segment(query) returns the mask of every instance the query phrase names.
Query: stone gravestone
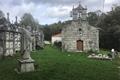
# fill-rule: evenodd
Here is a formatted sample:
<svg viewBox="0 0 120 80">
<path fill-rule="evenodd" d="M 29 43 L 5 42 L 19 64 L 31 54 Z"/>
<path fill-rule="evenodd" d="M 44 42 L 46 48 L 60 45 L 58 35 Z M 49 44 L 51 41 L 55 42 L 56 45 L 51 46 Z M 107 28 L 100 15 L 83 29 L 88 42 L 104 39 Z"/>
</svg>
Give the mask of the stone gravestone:
<svg viewBox="0 0 120 80">
<path fill-rule="evenodd" d="M 30 45 L 32 41 L 31 36 L 31 34 L 27 29 L 21 28 L 21 59 L 18 60 L 19 64 L 18 71 L 21 72 L 29 72 L 34 71 L 34 63 L 35 61 L 31 58 L 30 53 L 31 49 L 30 51 Z"/>
</svg>

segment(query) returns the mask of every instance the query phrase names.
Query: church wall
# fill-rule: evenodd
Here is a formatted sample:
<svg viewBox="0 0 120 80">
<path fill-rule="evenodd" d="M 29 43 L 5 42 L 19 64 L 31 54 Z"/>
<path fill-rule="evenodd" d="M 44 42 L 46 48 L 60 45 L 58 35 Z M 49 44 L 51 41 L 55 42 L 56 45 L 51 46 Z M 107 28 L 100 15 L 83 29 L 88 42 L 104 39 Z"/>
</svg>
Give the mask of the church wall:
<svg viewBox="0 0 120 80">
<path fill-rule="evenodd" d="M 66 26 L 63 30 L 62 33 L 62 43 L 63 49 L 67 50 L 65 51 L 73 52 L 77 52 L 78 51 L 77 48 L 76 44 L 77 40 L 82 40 L 83 42 L 83 49 L 84 51 L 88 51 L 92 49 L 99 50 L 99 31 L 95 28 L 93 31 L 91 27 L 93 27 L 88 25 L 88 24 L 83 23 L 82 26 L 78 23 L 74 22 L 76 23 L 72 22 L 71 25 Z M 93 45 L 90 44 L 90 41 L 94 42 L 93 43 Z M 79 29 L 83 29 L 82 30 L 80 34 Z"/>
</svg>

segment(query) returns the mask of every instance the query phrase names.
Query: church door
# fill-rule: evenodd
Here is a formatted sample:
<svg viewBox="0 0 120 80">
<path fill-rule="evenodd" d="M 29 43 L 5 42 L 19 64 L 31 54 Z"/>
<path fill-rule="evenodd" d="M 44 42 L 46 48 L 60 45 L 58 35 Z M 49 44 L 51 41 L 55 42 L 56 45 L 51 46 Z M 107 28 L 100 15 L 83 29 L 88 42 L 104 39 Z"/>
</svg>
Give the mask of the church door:
<svg viewBox="0 0 120 80">
<path fill-rule="evenodd" d="M 81 40 L 77 40 L 77 50 L 82 51 L 83 51 L 83 41 Z"/>
</svg>

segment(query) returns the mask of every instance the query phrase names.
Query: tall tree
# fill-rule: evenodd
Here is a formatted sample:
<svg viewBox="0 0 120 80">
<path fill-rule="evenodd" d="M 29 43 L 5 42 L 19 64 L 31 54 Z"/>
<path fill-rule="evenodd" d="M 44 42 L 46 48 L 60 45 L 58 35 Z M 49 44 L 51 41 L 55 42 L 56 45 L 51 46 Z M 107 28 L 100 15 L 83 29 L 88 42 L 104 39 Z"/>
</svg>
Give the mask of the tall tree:
<svg viewBox="0 0 120 80">
<path fill-rule="evenodd" d="M 32 30 L 36 30 L 39 25 L 38 21 L 34 19 L 34 17 L 29 13 L 25 13 L 21 18 L 20 24 L 26 27 L 29 26 L 30 26 Z"/>
<path fill-rule="evenodd" d="M 118 50 L 120 50 L 120 36 L 119 38 L 120 32 L 120 6 L 117 6 L 115 9 L 109 12 L 105 15 L 104 16 L 104 17 L 98 25 L 101 29 L 100 34 L 100 47 L 103 48 L 111 49 L 114 48 Z"/>
<path fill-rule="evenodd" d="M 89 12 L 88 15 L 87 19 L 90 25 L 95 26 L 96 26 L 99 20 L 99 17 L 96 12 Z"/>
</svg>

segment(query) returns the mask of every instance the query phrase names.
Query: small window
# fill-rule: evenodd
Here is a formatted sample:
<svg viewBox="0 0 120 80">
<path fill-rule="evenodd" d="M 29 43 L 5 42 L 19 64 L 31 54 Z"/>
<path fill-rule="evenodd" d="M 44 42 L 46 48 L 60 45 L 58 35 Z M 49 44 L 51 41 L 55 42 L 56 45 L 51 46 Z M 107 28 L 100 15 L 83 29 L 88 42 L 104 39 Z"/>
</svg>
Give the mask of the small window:
<svg viewBox="0 0 120 80">
<path fill-rule="evenodd" d="M 79 34 L 82 35 L 82 30 L 83 29 L 79 28 Z"/>
<path fill-rule="evenodd" d="M 78 13 L 78 18 L 81 18 L 81 13 Z"/>
<path fill-rule="evenodd" d="M 81 27 L 80 29 L 79 27 L 79 31 L 82 31 Z"/>
</svg>

